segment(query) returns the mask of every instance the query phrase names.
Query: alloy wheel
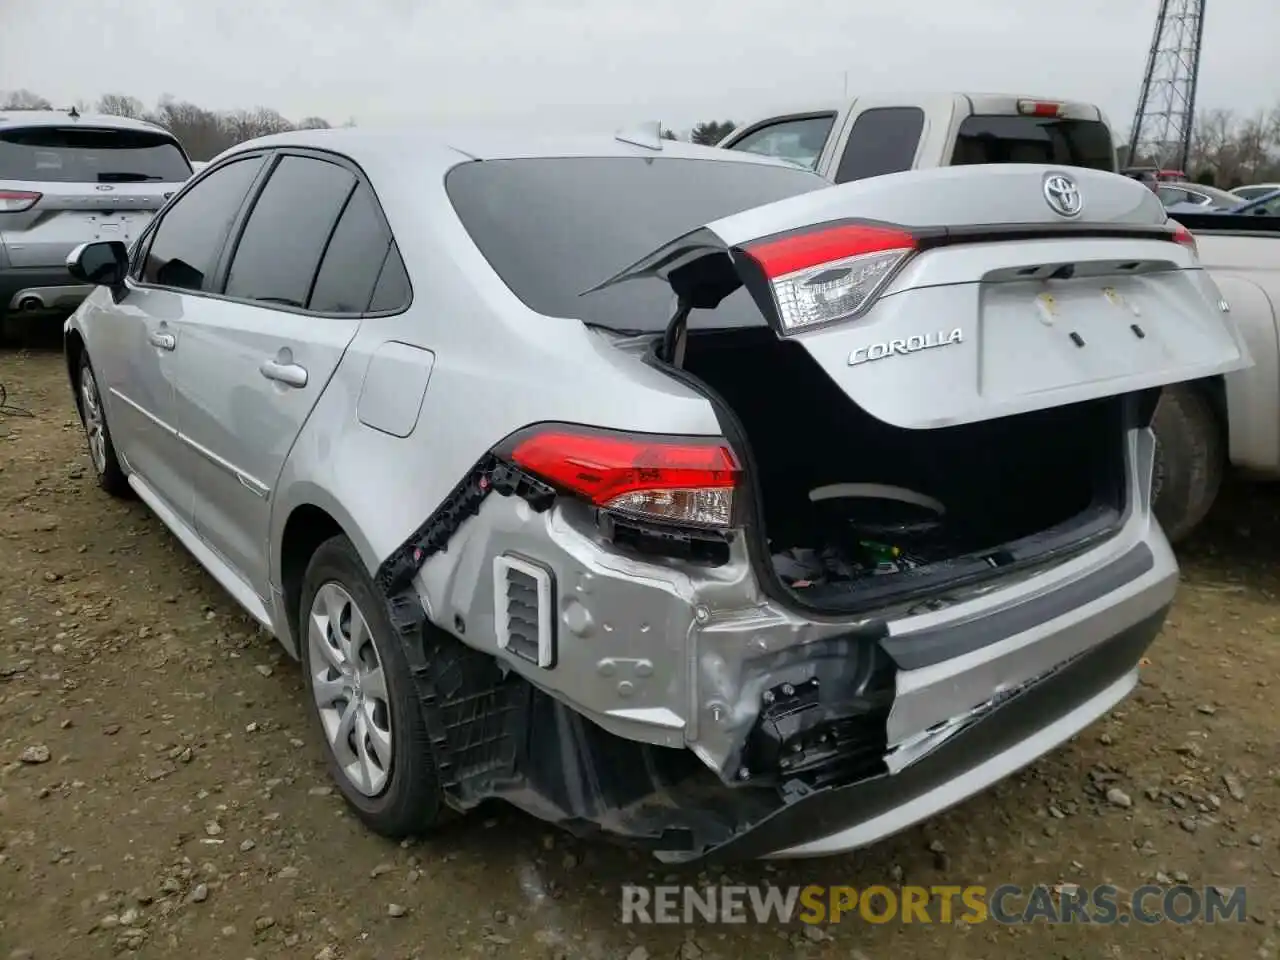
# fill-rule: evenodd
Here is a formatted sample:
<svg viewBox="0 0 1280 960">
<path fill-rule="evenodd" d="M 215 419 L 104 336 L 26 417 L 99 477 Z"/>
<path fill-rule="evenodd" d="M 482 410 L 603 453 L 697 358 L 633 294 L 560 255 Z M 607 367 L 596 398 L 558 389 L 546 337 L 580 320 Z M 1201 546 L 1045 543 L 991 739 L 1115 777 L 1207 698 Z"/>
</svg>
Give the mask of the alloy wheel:
<svg viewBox="0 0 1280 960">
<path fill-rule="evenodd" d="M 367 621 L 348 591 L 336 581 L 329 581 L 316 592 L 308 618 L 308 640 L 312 691 L 321 722 L 337 764 L 352 786 L 365 797 L 376 797 L 385 789 L 391 775 L 393 736 L 390 706 L 382 661 Z"/>
<path fill-rule="evenodd" d="M 82 415 L 90 453 L 94 467 L 99 475 L 105 473 L 107 466 L 107 444 L 105 420 L 95 379 L 90 367 L 86 364 L 81 368 L 80 384 Z"/>
</svg>

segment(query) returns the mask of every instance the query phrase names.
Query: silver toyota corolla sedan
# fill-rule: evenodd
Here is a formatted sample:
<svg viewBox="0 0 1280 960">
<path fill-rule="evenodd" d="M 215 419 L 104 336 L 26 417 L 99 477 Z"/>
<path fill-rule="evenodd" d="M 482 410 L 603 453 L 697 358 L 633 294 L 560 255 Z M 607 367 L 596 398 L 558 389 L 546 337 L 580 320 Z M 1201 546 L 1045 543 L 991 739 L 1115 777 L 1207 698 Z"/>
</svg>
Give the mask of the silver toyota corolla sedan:
<svg viewBox="0 0 1280 960">
<path fill-rule="evenodd" d="M 1175 592 L 1176 562 L 1150 511 L 1153 410 L 1161 385 L 1241 368 L 1251 362 L 1186 234 L 1144 185 L 1104 172 L 1035 166 L 965 167 L 880 177 L 838 187 L 784 162 L 634 135 L 555 139 L 339 129 L 274 135 L 228 150 L 181 188 L 132 249 L 104 241 L 79 247 L 68 265 L 97 288 L 66 324 L 66 359 L 96 472 L 107 493 L 140 496 L 225 589 L 300 661 L 333 777 L 356 814 L 381 835 L 426 834 L 445 814 L 496 796 L 580 834 L 609 834 L 668 859 L 829 854 L 873 842 L 977 793 L 1070 737 L 1126 697 Z"/>
</svg>

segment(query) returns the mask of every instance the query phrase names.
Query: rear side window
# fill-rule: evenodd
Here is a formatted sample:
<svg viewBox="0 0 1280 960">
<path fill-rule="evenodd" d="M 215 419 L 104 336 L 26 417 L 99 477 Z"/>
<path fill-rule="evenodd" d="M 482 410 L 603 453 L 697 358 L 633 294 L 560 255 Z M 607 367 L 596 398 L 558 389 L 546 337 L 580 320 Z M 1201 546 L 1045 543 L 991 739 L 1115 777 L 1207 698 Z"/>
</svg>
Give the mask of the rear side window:
<svg viewBox="0 0 1280 960">
<path fill-rule="evenodd" d="M 912 170 L 925 121 L 924 111 L 917 107 L 886 107 L 866 110 L 855 120 L 834 179 L 836 183 L 845 183 L 871 177 Z"/>
<path fill-rule="evenodd" d="M 585 296 L 581 294 L 664 244 L 711 221 L 788 197 L 830 187 L 822 177 L 796 167 L 740 161 L 650 157 L 550 158 L 480 161 L 455 166 L 446 177 L 446 189 L 460 220 L 497 275 L 530 308 L 544 315 L 579 319 L 616 330 L 661 331 L 671 314 L 671 289 L 661 280 L 633 280 Z M 763 323 L 758 313 L 728 318 L 725 302 L 716 312 L 716 324 Z M 737 300 L 753 311 L 749 298 Z"/>
<path fill-rule="evenodd" d="M 393 242 L 387 253 L 368 308 L 371 313 L 396 311 L 407 307 L 411 298 L 411 286 L 403 260 L 399 253 L 397 245 Z"/>
<path fill-rule="evenodd" d="M 273 170 L 252 208 L 233 256 L 224 293 L 229 297 L 304 308 L 322 256 L 340 214 L 357 181 L 353 174 L 340 165 L 308 157 L 284 156 Z"/>
<path fill-rule="evenodd" d="M 1060 164 L 1109 171 L 1116 171 L 1116 156 L 1110 131 L 1105 123 L 1095 121 L 1017 116 L 975 116 L 964 118 L 959 128 L 952 163 L 956 165 L 1008 163 Z"/>
<path fill-rule="evenodd" d="M 150 182 L 183 182 L 191 176 L 192 170 L 176 141 L 166 133 L 103 128 L 39 126 L 0 131 L 0 179 L 46 182 L 114 183 Z"/>
<path fill-rule="evenodd" d="M 810 169 L 815 169 L 834 122 L 834 113 L 820 116 L 789 119 L 776 122 L 757 128 L 730 145 L 730 149 L 788 160 Z"/>
<path fill-rule="evenodd" d="M 209 291 L 216 266 L 232 225 L 244 202 L 249 189 L 263 166 L 265 158 L 260 155 L 231 162 L 210 173 L 179 197 L 165 214 L 156 229 L 141 270 L 141 282 L 197 291 Z"/>
<path fill-rule="evenodd" d="M 391 241 L 389 233 L 383 222 L 376 200 L 370 189 L 362 184 L 356 187 L 340 217 L 323 257 L 308 304 L 309 309 L 320 312 L 361 313 L 367 309 Z"/>
</svg>

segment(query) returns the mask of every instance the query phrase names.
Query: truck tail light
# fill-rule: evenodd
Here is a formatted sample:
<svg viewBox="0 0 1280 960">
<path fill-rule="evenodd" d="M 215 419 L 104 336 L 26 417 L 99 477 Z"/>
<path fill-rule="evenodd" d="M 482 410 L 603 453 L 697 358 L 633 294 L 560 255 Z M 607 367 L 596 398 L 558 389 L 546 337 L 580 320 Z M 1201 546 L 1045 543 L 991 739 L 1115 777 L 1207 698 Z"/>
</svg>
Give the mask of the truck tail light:
<svg viewBox="0 0 1280 960">
<path fill-rule="evenodd" d="M 514 463 L 555 487 L 611 512 L 672 525 L 727 529 L 733 521 L 733 496 L 741 476 L 740 464 L 725 439 L 638 435 L 559 425 L 535 428 L 516 440 L 509 456 Z"/>
<path fill-rule="evenodd" d="M 829 226 L 745 245 L 744 252 L 757 265 L 767 279 L 784 334 L 859 316 L 871 306 L 899 267 L 917 250 L 917 241 L 911 233 L 897 228 L 850 224 Z"/>
<path fill-rule="evenodd" d="M 1028 100 L 1018 100 L 1018 110 L 1021 115 L 1052 118 L 1061 116 L 1062 108 L 1062 103 Z"/>
<path fill-rule="evenodd" d="M 11 213 L 22 212 L 30 208 L 41 199 L 42 194 L 37 192 L 0 190 L 0 213 Z"/>
</svg>

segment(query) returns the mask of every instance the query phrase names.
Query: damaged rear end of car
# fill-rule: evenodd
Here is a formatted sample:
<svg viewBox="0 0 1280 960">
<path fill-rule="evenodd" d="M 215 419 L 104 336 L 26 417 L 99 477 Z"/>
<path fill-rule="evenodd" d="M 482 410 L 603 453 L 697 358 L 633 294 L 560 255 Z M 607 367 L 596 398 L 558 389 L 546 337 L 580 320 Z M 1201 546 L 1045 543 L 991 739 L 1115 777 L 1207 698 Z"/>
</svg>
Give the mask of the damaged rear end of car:
<svg viewBox="0 0 1280 960">
<path fill-rule="evenodd" d="M 1023 166 L 952 169 L 885 177 L 740 207 L 662 243 L 607 280 L 580 288 L 576 313 L 599 337 L 602 357 L 627 375 L 705 397 L 722 429 L 719 435 L 636 433 L 593 421 L 538 418 L 498 441 L 379 573 L 410 657 L 446 798 L 461 810 L 496 796 L 584 835 L 603 833 L 669 858 L 828 854 L 872 843 L 982 790 L 1076 733 L 1132 690 L 1140 657 L 1159 631 L 1176 587 L 1176 561 L 1150 514 L 1153 438 L 1148 427 L 1162 385 L 1236 370 L 1249 360 L 1191 246 L 1147 189 L 1110 173 Z"/>
</svg>

